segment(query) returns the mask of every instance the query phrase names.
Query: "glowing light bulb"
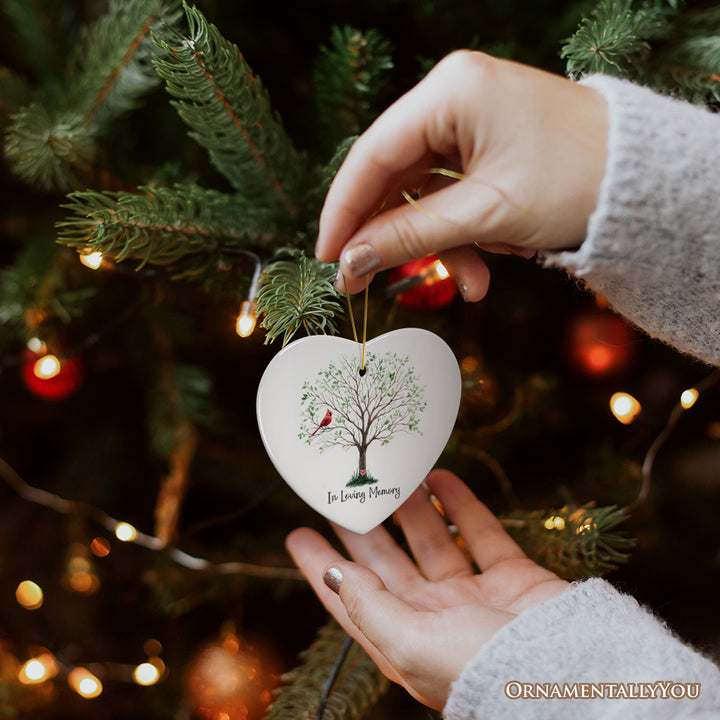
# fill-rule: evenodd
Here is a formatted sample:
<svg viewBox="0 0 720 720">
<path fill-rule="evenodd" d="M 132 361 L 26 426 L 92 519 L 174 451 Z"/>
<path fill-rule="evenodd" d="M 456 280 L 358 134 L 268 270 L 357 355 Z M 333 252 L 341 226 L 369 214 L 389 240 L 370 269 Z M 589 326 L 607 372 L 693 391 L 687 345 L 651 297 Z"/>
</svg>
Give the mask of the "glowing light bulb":
<svg viewBox="0 0 720 720">
<path fill-rule="evenodd" d="M 255 310 L 255 302 L 247 300 L 242 303 L 240 312 L 237 319 L 236 326 L 236 331 L 239 336 L 244 338 L 250 336 L 255 329 L 257 318 Z"/>
<path fill-rule="evenodd" d="M 57 665 L 53 656 L 49 653 L 44 653 L 39 656 L 29 660 L 23 665 L 18 674 L 19 681 L 24 684 L 39 684 L 49 679 L 57 674 Z"/>
<path fill-rule="evenodd" d="M 143 686 L 148 686 L 157 683 L 160 677 L 160 673 L 157 667 L 152 662 L 143 662 L 134 669 L 133 678 L 136 683 Z"/>
<path fill-rule="evenodd" d="M 101 266 L 103 259 L 102 254 L 98 251 L 87 254 L 80 254 L 80 262 L 87 267 L 91 269 L 96 270 Z"/>
<path fill-rule="evenodd" d="M 133 540 L 137 537 L 137 530 L 133 526 L 128 523 L 124 522 L 119 522 L 115 529 L 115 534 L 118 539 L 124 542 L 129 542 Z"/>
<path fill-rule="evenodd" d="M 25 580 L 20 583 L 17 588 L 15 593 L 17 602 L 23 607 L 28 610 L 35 610 L 42 606 L 44 597 L 41 587 L 34 582 L 29 580 Z"/>
<path fill-rule="evenodd" d="M 588 516 L 582 524 L 578 526 L 576 530 L 576 534 L 582 534 L 591 531 L 593 528 L 593 518 Z"/>
<path fill-rule="evenodd" d="M 26 345 L 29 350 L 37 354 L 45 354 L 47 350 L 46 345 L 39 337 L 33 337 L 28 340 Z"/>
<path fill-rule="evenodd" d="M 630 394 L 622 392 L 618 392 L 613 394 L 610 400 L 610 408 L 614 416 L 623 424 L 630 424 L 640 412 L 642 408 L 639 402 Z"/>
<path fill-rule="evenodd" d="M 461 366 L 464 371 L 469 372 L 474 372 L 478 369 L 480 364 L 478 358 L 474 356 L 470 355 L 465 357 L 461 362 Z"/>
<path fill-rule="evenodd" d="M 450 273 L 444 265 L 440 260 L 436 260 L 432 267 L 435 275 L 438 279 L 445 279 L 449 277 Z"/>
<path fill-rule="evenodd" d="M 98 678 L 86 669 L 81 667 L 75 667 L 69 674 L 67 679 L 69 687 L 83 697 L 89 699 L 97 697 L 102 693 L 103 689 L 102 684 Z"/>
<path fill-rule="evenodd" d="M 52 354 L 47 354 L 35 361 L 33 368 L 33 372 L 37 378 L 45 380 L 55 377 L 60 373 L 61 368 L 61 364 L 58 358 Z"/>
<path fill-rule="evenodd" d="M 93 554 L 98 557 L 106 557 L 110 552 L 111 546 L 107 539 L 100 537 L 95 537 L 92 541 L 90 545 L 90 549 Z"/>
<path fill-rule="evenodd" d="M 546 519 L 544 523 L 544 527 L 549 530 L 555 530 L 562 531 L 565 527 L 565 519 L 561 516 L 551 516 Z"/>
<path fill-rule="evenodd" d="M 691 388 L 682 392 L 680 399 L 681 406 L 685 409 L 688 409 L 694 405 L 699 396 L 699 392 L 695 388 Z"/>
</svg>

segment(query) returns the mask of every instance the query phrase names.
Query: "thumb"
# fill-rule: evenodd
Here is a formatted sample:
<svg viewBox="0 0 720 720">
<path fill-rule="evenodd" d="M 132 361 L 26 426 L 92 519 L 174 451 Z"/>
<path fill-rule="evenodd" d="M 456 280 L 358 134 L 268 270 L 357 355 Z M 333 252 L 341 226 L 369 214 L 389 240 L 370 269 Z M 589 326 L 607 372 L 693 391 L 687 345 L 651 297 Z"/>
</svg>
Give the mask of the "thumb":
<svg viewBox="0 0 720 720">
<path fill-rule="evenodd" d="M 351 623 L 376 649 L 386 656 L 392 655 L 393 648 L 397 646 L 400 639 L 406 637 L 416 623 L 418 615 L 417 611 L 387 589 L 380 577 L 369 569 L 351 562 L 344 561 L 334 563 L 325 570 L 323 577 L 325 583 L 331 590 L 339 595 Z M 363 644 L 362 637 L 357 639 Z"/>
<path fill-rule="evenodd" d="M 464 180 L 454 183 L 424 197 L 414 205 L 406 204 L 384 211 L 366 222 L 351 238 L 340 254 L 340 271 L 345 277 L 350 293 L 364 288 L 366 275 L 403 264 L 431 253 L 441 253 L 474 243 L 493 244 L 499 242 L 508 243 L 510 215 L 503 206 L 502 196 L 490 187 Z M 462 261 L 471 263 L 467 274 L 471 275 L 485 265 L 472 251 Z"/>
</svg>

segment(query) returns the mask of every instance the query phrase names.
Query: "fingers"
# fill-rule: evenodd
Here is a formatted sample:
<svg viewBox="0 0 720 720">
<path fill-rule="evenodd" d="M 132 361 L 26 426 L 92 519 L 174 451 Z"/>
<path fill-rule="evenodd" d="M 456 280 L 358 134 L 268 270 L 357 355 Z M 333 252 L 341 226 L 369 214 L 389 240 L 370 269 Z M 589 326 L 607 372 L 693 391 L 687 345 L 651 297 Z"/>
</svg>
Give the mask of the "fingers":
<svg viewBox="0 0 720 720">
<path fill-rule="evenodd" d="M 384 579 L 390 590 L 399 594 L 419 581 L 421 577 L 417 567 L 410 558 L 396 543 L 385 528 L 380 526 L 364 535 L 355 534 L 338 526 L 333 525 L 334 530 L 347 549 L 350 554 L 357 562 L 367 566 Z"/>
<path fill-rule="evenodd" d="M 471 246 L 463 246 L 439 253 L 439 258 L 455 281 L 463 298 L 467 302 L 473 302 L 481 300 L 487 293 L 490 281 L 490 273 L 487 266 Z"/>
<path fill-rule="evenodd" d="M 379 576 L 366 567 L 347 561 L 332 563 L 323 574 L 324 582 L 332 591 L 337 593 L 353 626 L 386 658 L 391 661 L 401 640 L 406 650 L 420 613 L 389 591 Z"/>
<path fill-rule="evenodd" d="M 386 590 L 379 577 L 370 571 L 345 560 L 320 534 L 307 528 L 300 528 L 290 533 L 286 541 L 288 550 L 299 568 L 307 578 L 314 591 L 325 607 L 354 639 L 358 641 L 378 666 L 392 681 L 402 682 L 391 660 L 386 657 L 386 652 L 399 645 L 396 633 L 408 630 L 408 622 L 414 621 L 414 610 Z"/>
<path fill-rule="evenodd" d="M 413 169 L 426 163 L 428 157 L 436 152 L 446 156 L 454 148 L 452 124 L 438 119 L 447 105 L 442 101 L 448 89 L 438 82 L 438 72 L 436 68 L 417 85 L 387 109 L 354 144 L 334 179 L 327 196 L 320 220 L 320 229 L 315 251 L 319 260 L 328 261 L 336 260 L 344 244 L 353 234 L 382 204 L 391 189 Z M 430 128 L 439 128 L 438 137 L 431 137 Z"/>
<path fill-rule="evenodd" d="M 428 493 L 424 488 L 420 487 L 411 496 L 396 512 L 396 516 L 401 525 L 413 555 L 426 578 L 431 581 L 438 581 L 453 577 L 474 575 L 474 571 L 470 562 L 462 552 L 451 535 L 447 523 L 432 503 Z"/>
<path fill-rule="evenodd" d="M 452 473 L 445 471 L 435 471 L 428 476 L 427 483 L 430 489 L 436 496 L 447 514 L 457 526 L 461 536 L 481 571 L 486 571 L 499 562 L 516 559 L 525 559 L 526 555 L 507 533 L 500 522 L 484 504 L 480 502 L 466 485 Z"/>
<path fill-rule="evenodd" d="M 471 244 L 481 239 L 486 245 L 498 242 L 505 243 L 507 230 L 502 221 L 507 211 L 500 195 L 492 188 L 463 180 L 425 196 L 416 204 L 406 203 L 383 212 L 368 221 L 353 235 L 340 254 L 340 272 L 344 274 L 350 293 L 364 288 L 366 275 L 396 266 L 424 256 L 432 252 L 441 252 Z M 477 268 L 481 263 L 479 258 L 473 262 Z M 473 275 L 468 269 L 467 280 Z M 511 208 L 509 212 L 520 212 Z M 483 277 L 488 275 L 484 268 Z"/>
</svg>

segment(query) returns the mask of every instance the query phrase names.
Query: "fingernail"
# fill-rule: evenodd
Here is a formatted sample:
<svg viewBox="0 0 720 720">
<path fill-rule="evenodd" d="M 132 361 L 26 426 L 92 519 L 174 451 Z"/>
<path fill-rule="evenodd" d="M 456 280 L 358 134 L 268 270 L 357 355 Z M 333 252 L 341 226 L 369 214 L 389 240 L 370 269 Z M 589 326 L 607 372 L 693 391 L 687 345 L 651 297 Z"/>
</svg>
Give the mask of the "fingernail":
<svg viewBox="0 0 720 720">
<path fill-rule="evenodd" d="M 469 298 L 468 296 L 469 290 L 467 286 L 464 282 L 460 281 L 456 281 L 457 286 L 459 291 L 465 302 L 469 302 Z"/>
<path fill-rule="evenodd" d="M 532 258 L 536 253 L 536 250 L 531 248 L 522 248 L 520 252 L 520 254 L 523 258 L 528 259 Z"/>
<path fill-rule="evenodd" d="M 363 244 L 352 248 L 344 252 L 342 258 L 343 262 L 349 269 L 352 275 L 356 277 L 375 271 L 381 266 L 382 262 L 380 257 L 376 250 L 371 246 L 367 244 Z"/>
<path fill-rule="evenodd" d="M 339 594 L 340 586 L 343 580 L 342 572 L 337 567 L 329 567 L 325 573 L 323 579 L 327 587 L 337 594 Z"/>
</svg>

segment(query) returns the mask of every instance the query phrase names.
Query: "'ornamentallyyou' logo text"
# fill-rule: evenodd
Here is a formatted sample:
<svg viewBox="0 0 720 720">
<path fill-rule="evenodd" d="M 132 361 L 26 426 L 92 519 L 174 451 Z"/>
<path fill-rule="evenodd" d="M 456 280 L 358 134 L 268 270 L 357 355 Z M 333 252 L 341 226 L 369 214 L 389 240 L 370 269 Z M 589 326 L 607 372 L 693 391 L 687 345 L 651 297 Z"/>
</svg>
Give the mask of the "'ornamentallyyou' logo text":
<svg viewBox="0 0 720 720">
<path fill-rule="evenodd" d="M 511 699 L 679 699 L 698 699 L 701 689 L 701 683 L 681 683 L 669 681 L 657 681 L 653 683 L 582 683 L 563 684 L 553 683 L 528 683 L 513 681 L 506 683 L 505 695 Z"/>
</svg>

